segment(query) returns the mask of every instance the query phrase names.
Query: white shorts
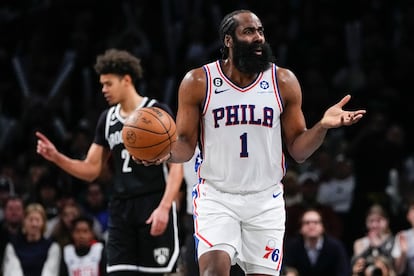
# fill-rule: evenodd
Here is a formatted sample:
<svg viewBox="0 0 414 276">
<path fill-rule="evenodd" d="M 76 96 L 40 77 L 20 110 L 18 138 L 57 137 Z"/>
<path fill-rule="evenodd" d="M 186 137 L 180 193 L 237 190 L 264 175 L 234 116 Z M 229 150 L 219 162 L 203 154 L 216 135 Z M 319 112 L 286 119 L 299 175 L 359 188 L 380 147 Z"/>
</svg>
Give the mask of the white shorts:
<svg viewBox="0 0 414 276">
<path fill-rule="evenodd" d="M 228 253 L 233 264 L 237 263 L 249 274 L 259 273 L 273 275 L 279 275 L 282 261 L 282 251 L 285 228 L 285 205 L 283 195 L 283 189 L 281 184 L 255 194 L 242 194 L 244 195 L 225 193 L 217 190 L 206 182 L 195 186 L 194 197 L 194 217 L 195 235 L 198 245 L 197 252 L 199 257 L 205 252 L 213 250 L 222 250 Z"/>
</svg>

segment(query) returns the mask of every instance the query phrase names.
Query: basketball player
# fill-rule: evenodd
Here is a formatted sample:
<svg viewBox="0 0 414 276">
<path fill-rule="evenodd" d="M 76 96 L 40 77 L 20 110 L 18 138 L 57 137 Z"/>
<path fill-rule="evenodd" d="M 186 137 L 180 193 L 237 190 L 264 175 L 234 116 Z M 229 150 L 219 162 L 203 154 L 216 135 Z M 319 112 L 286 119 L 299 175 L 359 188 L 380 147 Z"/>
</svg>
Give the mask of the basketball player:
<svg viewBox="0 0 414 276">
<path fill-rule="evenodd" d="M 52 143 L 40 132 L 35 133 L 38 138 L 37 149 L 38 153 L 70 174 L 83 180 L 91 182 L 99 176 L 104 168 L 104 163 L 111 157 L 114 169 L 113 188 L 112 196 L 109 206 L 109 217 L 107 251 L 107 272 L 111 275 L 161 275 L 174 270 L 179 252 L 177 225 L 177 217 L 174 200 L 177 195 L 183 179 L 183 164 L 170 164 L 168 175 L 164 175 L 164 166 L 145 167 L 133 161 L 123 144 L 121 132 L 124 120 L 134 109 L 150 106 L 156 106 L 164 109 L 172 114 L 168 106 L 157 101 L 140 95 L 134 85 L 142 76 L 142 69 L 140 60 L 125 51 L 110 49 L 98 57 L 95 66 L 95 70 L 99 76 L 103 94 L 110 107 L 101 114 L 96 129 L 95 138 L 84 160 L 72 159 L 58 151 Z"/>
<path fill-rule="evenodd" d="M 285 224 L 285 210 L 281 180 L 286 170 L 282 143 L 293 159 L 300 163 L 305 161 L 322 143 L 329 129 L 354 124 L 364 116 L 366 110 L 346 111 L 341 108 L 352 98 L 348 94 L 336 104 L 327 109 L 320 121 L 308 130 L 301 107 L 302 101 L 301 89 L 298 80 L 290 70 L 279 67 L 273 63 L 271 50 L 265 39 L 262 23 L 255 14 L 247 10 L 237 10 L 225 16 L 220 25 L 220 37 L 223 44 L 223 58 L 188 72 L 180 84 L 179 91 L 177 122 L 178 141 L 174 145 L 171 153 L 153 163 L 139 160 L 146 165 L 158 164 L 167 159 L 171 162 L 184 162 L 192 158 L 198 139 L 203 161 L 197 170 L 201 180 L 196 189 L 194 202 L 195 236 L 197 240 L 200 275 L 229 275 L 231 263 L 238 263 L 248 275 L 280 275 Z"/>
</svg>

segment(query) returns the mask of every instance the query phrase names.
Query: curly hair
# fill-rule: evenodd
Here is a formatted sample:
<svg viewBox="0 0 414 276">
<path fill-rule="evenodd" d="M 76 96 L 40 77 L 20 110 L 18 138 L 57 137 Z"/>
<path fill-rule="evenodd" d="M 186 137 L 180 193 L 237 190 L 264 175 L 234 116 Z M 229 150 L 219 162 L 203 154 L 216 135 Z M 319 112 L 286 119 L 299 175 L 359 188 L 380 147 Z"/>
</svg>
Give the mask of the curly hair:
<svg viewBox="0 0 414 276">
<path fill-rule="evenodd" d="M 128 52 L 124 50 L 112 49 L 107 49 L 104 54 L 98 56 L 95 63 L 94 68 L 98 75 L 107 74 L 115 74 L 120 76 L 129 75 L 134 83 L 143 77 L 143 69 L 141 65 L 141 60 Z"/>
</svg>

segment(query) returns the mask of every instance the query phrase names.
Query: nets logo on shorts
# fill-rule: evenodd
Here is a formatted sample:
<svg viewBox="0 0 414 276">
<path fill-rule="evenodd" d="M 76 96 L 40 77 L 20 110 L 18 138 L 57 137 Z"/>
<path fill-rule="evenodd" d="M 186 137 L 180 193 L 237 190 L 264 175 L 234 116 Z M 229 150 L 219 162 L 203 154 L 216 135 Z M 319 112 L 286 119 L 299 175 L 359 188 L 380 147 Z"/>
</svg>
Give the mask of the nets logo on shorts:
<svg viewBox="0 0 414 276">
<path fill-rule="evenodd" d="M 161 247 L 163 248 L 158 248 L 154 249 L 153 253 L 155 261 L 160 265 L 165 265 L 169 259 L 170 257 L 170 249 L 166 247 Z"/>
</svg>

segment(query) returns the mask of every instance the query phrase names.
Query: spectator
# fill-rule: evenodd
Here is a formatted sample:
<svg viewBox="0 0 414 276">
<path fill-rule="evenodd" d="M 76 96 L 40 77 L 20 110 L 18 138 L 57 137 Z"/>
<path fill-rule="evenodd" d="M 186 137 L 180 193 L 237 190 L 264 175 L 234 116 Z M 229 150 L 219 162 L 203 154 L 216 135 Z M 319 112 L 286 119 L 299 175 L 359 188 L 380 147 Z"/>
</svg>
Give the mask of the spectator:
<svg viewBox="0 0 414 276">
<path fill-rule="evenodd" d="M 354 241 L 353 246 L 353 250 L 352 265 L 361 257 L 367 260 L 366 262 L 372 263 L 372 260 L 375 256 L 382 255 L 392 260 L 392 252 L 394 241 L 394 236 L 391 231 L 389 227 L 389 221 L 388 216 L 382 206 L 378 204 L 374 204 L 368 211 L 366 218 L 366 225 L 367 231 L 366 235 Z"/>
<path fill-rule="evenodd" d="M 325 233 L 325 231 L 322 214 L 317 209 L 308 209 L 302 214 L 301 221 L 300 235 L 291 238 L 286 240 L 285 251 L 283 266 L 293 267 L 296 268 L 301 276 L 319 276 L 323 275 L 338 276 L 349 276 L 351 272 L 349 259 L 344 246 L 341 241 Z"/>
<path fill-rule="evenodd" d="M 46 228 L 46 213 L 41 204 L 33 203 L 26 206 L 22 231 L 7 244 L 4 256 L 3 265 L 3 274 L 17 276 L 23 275 L 38 276 L 54 276 L 58 275 L 61 252 L 58 244 L 49 239 L 46 239 L 43 235 Z"/>
<path fill-rule="evenodd" d="M 29 202 L 33 202 L 40 203 L 46 211 L 47 220 L 50 220 L 57 216 L 59 211 L 58 208 L 58 201 L 60 196 L 59 179 L 56 173 L 50 171 L 42 175 L 41 175 L 36 184 L 34 193 L 29 200 Z"/>
<path fill-rule="evenodd" d="M 24 202 L 19 196 L 15 195 L 16 196 L 11 196 L 7 198 L 5 203 L 4 210 L 4 218 L 1 222 L 1 229 L 10 234 L 15 235 L 21 230 L 21 226 L 23 221 L 24 213 Z"/>
<path fill-rule="evenodd" d="M 351 206 L 353 198 L 353 192 L 355 184 L 355 178 L 353 173 L 352 162 L 343 155 L 342 154 L 337 156 L 333 163 L 333 175 L 330 179 L 326 181 L 321 183 L 318 191 L 318 195 L 317 199 L 319 203 L 330 205 L 337 214 L 343 219 L 347 216 Z"/>
<path fill-rule="evenodd" d="M 49 236 L 59 243 L 62 248 L 66 245 L 70 243 L 71 239 L 71 230 L 73 221 L 80 216 L 83 215 L 83 211 L 78 203 L 74 201 L 65 202 L 60 210 L 59 215 L 48 224 L 50 228 L 47 234 L 47 238 Z M 94 221 L 93 228 L 96 236 L 100 238 L 102 233 L 98 222 L 94 219 L 92 220 Z"/>
<path fill-rule="evenodd" d="M 335 159 L 333 163 L 333 174 L 330 179 L 320 184 L 317 198 L 318 202 L 331 206 L 340 219 L 343 225 L 350 225 L 352 222 L 352 214 L 350 211 L 352 205 L 355 182 L 355 178 L 353 168 L 352 161 L 340 153 Z M 347 248 L 347 252 L 352 256 L 352 243 L 355 238 L 351 235 L 351 231 L 343 231 L 341 238 L 344 242 Z"/>
<path fill-rule="evenodd" d="M 406 219 L 412 227 L 400 231 L 396 234 L 395 239 L 394 247 L 392 252 L 395 259 L 395 267 L 399 275 L 409 276 L 414 274 L 414 202 L 412 199 L 408 205 L 408 209 L 406 213 Z"/>
<path fill-rule="evenodd" d="M 81 216 L 73 220 L 71 235 L 71 242 L 67 245 L 63 247 L 62 261 L 60 267 L 60 276 L 79 275 L 91 275 L 102 276 L 107 275 L 106 270 L 106 259 L 104 247 L 104 243 L 98 241 L 93 231 L 93 220 L 90 218 L 85 216 Z"/>
<path fill-rule="evenodd" d="M 379 275 L 384 276 L 397 276 L 397 274 L 390 259 L 381 255 L 379 255 L 374 257 L 371 261 L 367 262 L 366 258 L 361 257 L 357 259 L 352 268 L 352 276 L 375 276 Z"/>
<path fill-rule="evenodd" d="M 107 230 L 109 214 L 106 196 L 102 186 L 99 182 L 92 182 L 87 184 L 87 190 L 85 199 L 84 208 L 85 213 L 90 215 L 99 222 L 102 234 L 106 235 L 105 234 Z"/>
<path fill-rule="evenodd" d="M 22 177 L 25 174 L 20 171 L 19 170 L 19 163 L 20 161 L 14 156 L 10 157 L 4 156 L 2 156 L 0 152 L 1 159 L 0 162 L 0 178 L 4 178 L 10 180 L 10 184 L 13 184 L 9 187 L 11 193 L 22 195 L 24 191 Z"/>
<path fill-rule="evenodd" d="M 4 220 L 1 221 L 0 230 L 0 263 L 2 262 L 5 248 L 8 242 L 10 242 L 11 238 L 16 235 L 20 232 L 24 216 L 24 204 L 23 200 L 19 197 L 15 196 L 11 196 L 6 200 L 4 208 Z"/>
<path fill-rule="evenodd" d="M 342 234 L 342 223 L 339 217 L 329 205 L 319 203 L 317 200 L 317 196 L 319 187 L 319 178 L 317 174 L 312 172 L 305 172 L 298 176 L 298 182 L 300 186 L 300 191 L 303 199 L 299 202 L 286 207 L 286 211 L 287 215 L 286 220 L 286 232 L 285 236 L 288 238 L 298 233 L 302 226 L 301 223 L 301 218 L 304 211 L 310 208 L 318 209 L 322 214 L 325 224 L 325 231 L 329 234 L 337 238 L 340 238 Z"/>
<path fill-rule="evenodd" d="M 10 178 L 1 176 L 0 179 L 0 222 L 4 217 L 4 207 L 8 197 L 14 195 L 14 185 Z"/>
<path fill-rule="evenodd" d="M 50 166 L 49 166 L 43 162 L 31 162 L 27 167 L 27 171 L 23 186 L 24 186 L 24 191 L 22 194 L 23 199 L 27 202 L 36 202 L 35 198 L 37 195 L 37 189 L 39 181 L 43 178 L 48 174 L 50 173 Z"/>
<path fill-rule="evenodd" d="M 70 234 L 73 220 L 80 216 L 82 212 L 80 206 L 76 203 L 68 203 L 64 204 L 60 210 L 59 214 L 48 226 L 50 227 L 49 231 L 47 235 L 54 239 L 62 248 L 70 242 Z"/>
</svg>

